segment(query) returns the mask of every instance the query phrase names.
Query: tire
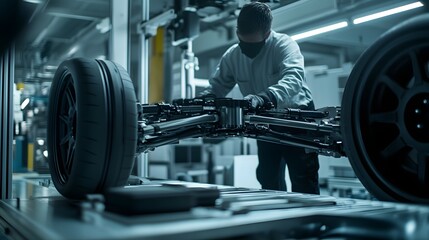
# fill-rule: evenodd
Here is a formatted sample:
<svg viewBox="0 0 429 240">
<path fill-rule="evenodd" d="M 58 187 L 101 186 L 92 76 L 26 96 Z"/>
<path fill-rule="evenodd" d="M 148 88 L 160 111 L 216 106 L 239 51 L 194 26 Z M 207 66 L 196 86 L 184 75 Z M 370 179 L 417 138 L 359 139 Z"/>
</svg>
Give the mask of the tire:
<svg viewBox="0 0 429 240">
<path fill-rule="evenodd" d="M 63 196 L 73 199 L 82 199 L 87 194 L 104 192 L 107 188 L 125 185 L 132 169 L 137 145 L 137 117 L 136 98 L 132 82 L 124 68 L 110 61 L 76 58 L 64 62 L 59 66 L 52 83 L 49 99 L 48 120 L 48 136 L 47 140 L 49 156 L 48 156 L 52 180 L 56 188 Z"/>
<path fill-rule="evenodd" d="M 341 115 L 341 129 L 346 153 L 357 176 L 370 193 L 380 200 L 422 203 L 429 204 L 429 64 L 429 13 L 409 20 L 390 30 L 365 51 L 358 60 L 349 78 L 343 95 Z"/>
</svg>

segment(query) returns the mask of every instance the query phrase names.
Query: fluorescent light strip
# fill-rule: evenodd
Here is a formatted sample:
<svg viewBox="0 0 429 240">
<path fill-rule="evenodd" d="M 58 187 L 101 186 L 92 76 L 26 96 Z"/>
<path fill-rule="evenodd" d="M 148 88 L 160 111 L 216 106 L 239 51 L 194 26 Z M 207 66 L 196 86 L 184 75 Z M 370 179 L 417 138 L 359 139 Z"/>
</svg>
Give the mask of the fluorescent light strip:
<svg viewBox="0 0 429 240">
<path fill-rule="evenodd" d="M 68 55 L 70 56 L 77 52 L 79 49 L 79 47 L 77 46 L 75 46 L 71 48 L 67 54 Z"/>
<path fill-rule="evenodd" d="M 291 36 L 292 39 L 295 40 L 303 39 L 309 37 L 324 33 L 343 28 L 348 26 L 348 24 L 346 21 L 342 21 L 342 22 L 337 23 L 323 27 L 322 27 L 312 30 L 298 34 Z"/>
<path fill-rule="evenodd" d="M 30 102 L 30 100 L 31 99 L 27 98 L 21 103 L 20 108 L 21 106 L 21 110 L 25 109 Z"/>
<path fill-rule="evenodd" d="M 419 0 L 418 2 L 416 2 L 398 7 L 380 12 L 362 17 L 357 18 L 353 20 L 353 24 L 358 24 L 377 19 L 391 15 L 406 11 L 420 7 L 424 6 L 423 5 Z"/>
<path fill-rule="evenodd" d="M 42 3 L 42 0 L 24 0 L 24 2 L 33 3 L 34 4 L 38 4 Z"/>
</svg>

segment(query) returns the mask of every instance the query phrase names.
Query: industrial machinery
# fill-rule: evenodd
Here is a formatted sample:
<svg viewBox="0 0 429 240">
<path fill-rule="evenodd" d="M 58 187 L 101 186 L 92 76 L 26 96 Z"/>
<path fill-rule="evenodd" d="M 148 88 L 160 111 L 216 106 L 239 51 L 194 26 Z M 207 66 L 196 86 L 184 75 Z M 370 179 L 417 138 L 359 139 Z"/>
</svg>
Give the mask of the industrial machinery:
<svg viewBox="0 0 429 240">
<path fill-rule="evenodd" d="M 84 198 L 86 194 L 104 192 L 113 187 L 125 185 L 131 171 L 135 155 L 166 144 L 176 143 L 181 139 L 195 137 L 221 137 L 242 136 L 304 147 L 310 151 L 333 156 L 347 156 L 358 177 L 369 191 L 380 200 L 429 203 L 429 35 L 427 31 L 429 24 L 429 15 L 423 15 L 405 22 L 386 33 L 359 58 L 347 82 L 341 107 L 324 108 L 314 111 L 305 111 L 297 109 L 275 109 L 269 106 L 253 110 L 245 100 L 221 99 L 210 97 L 178 100 L 170 104 L 163 103 L 151 105 L 137 103 L 132 82 L 123 68 L 110 61 L 102 60 L 74 59 L 63 62 L 59 67 L 53 80 L 49 102 L 48 137 L 49 158 L 52 180 L 59 192 L 69 198 Z"/>
</svg>

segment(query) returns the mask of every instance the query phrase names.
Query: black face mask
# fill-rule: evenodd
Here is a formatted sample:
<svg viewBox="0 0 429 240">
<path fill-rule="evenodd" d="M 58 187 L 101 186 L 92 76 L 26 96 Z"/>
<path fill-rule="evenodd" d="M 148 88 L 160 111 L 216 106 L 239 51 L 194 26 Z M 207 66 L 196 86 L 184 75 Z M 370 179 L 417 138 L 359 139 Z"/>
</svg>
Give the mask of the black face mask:
<svg viewBox="0 0 429 240">
<path fill-rule="evenodd" d="M 248 57 L 252 59 L 256 57 L 261 50 L 265 43 L 265 38 L 263 41 L 259 42 L 254 42 L 250 43 L 248 42 L 244 42 L 240 40 L 239 45 L 240 48 L 242 53 Z"/>
</svg>

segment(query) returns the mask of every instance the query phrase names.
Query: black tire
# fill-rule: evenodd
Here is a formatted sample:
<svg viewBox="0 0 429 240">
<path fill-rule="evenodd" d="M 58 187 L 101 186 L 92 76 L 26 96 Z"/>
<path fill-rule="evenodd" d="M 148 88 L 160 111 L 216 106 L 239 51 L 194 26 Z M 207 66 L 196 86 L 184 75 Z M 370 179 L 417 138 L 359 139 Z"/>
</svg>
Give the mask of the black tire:
<svg viewBox="0 0 429 240">
<path fill-rule="evenodd" d="M 56 188 L 63 196 L 74 199 L 81 199 L 87 194 L 104 192 L 107 188 L 125 185 L 131 171 L 136 153 L 137 135 L 137 117 L 136 98 L 133 85 L 125 69 L 110 61 L 77 58 L 65 61 L 59 66 L 52 83 L 49 99 L 48 130 L 48 146 L 50 171 L 53 182 Z"/>
<path fill-rule="evenodd" d="M 381 200 L 423 203 L 429 203 L 429 59 L 429 15 L 425 14 L 409 20 L 390 30 L 374 43 L 358 60 L 348 80 L 344 93 L 342 104 L 341 129 L 346 153 L 357 176 L 368 190 L 377 198 Z"/>
</svg>

